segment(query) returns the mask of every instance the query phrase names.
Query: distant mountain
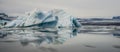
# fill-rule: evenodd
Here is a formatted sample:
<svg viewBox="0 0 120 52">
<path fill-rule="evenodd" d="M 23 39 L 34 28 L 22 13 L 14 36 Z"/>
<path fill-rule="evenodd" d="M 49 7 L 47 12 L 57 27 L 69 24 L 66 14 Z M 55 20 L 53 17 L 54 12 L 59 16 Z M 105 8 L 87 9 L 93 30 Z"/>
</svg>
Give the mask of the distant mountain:
<svg viewBox="0 0 120 52">
<path fill-rule="evenodd" d="M 120 16 L 114 16 L 113 19 L 120 19 Z"/>
<path fill-rule="evenodd" d="M 8 16 L 8 15 L 4 13 L 0 13 L 0 20 L 4 20 L 11 21 L 17 18 L 18 17 Z"/>
<path fill-rule="evenodd" d="M 78 21 L 83 25 L 103 25 L 101 26 L 108 25 L 115 25 L 120 26 L 120 16 L 115 16 L 112 18 L 77 18 Z"/>
</svg>

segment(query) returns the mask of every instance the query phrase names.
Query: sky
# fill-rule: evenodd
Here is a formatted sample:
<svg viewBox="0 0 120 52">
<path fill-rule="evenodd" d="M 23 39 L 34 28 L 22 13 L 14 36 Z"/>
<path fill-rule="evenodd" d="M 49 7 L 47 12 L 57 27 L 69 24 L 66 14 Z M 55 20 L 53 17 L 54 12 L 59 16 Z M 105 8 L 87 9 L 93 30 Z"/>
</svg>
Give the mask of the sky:
<svg viewBox="0 0 120 52">
<path fill-rule="evenodd" d="M 41 10 L 45 10 L 46 11 L 54 9 L 63 9 L 63 10 L 71 15 L 78 17 L 83 17 L 98 16 L 120 16 L 120 5 L 119 7 L 120 3 L 120 0 L 0 0 L 0 12 L 4 12 L 10 15 L 19 15 L 23 14 L 28 11 L 35 10 L 33 9 L 37 8 Z"/>
</svg>

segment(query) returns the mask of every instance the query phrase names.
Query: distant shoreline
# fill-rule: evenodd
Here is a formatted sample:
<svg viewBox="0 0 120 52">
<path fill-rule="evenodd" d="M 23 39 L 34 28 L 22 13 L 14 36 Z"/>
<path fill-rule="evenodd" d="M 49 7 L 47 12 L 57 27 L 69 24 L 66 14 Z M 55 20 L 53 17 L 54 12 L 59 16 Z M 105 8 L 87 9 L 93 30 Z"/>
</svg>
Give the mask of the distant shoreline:
<svg viewBox="0 0 120 52">
<path fill-rule="evenodd" d="M 108 26 L 112 25 L 116 26 L 120 26 L 120 22 L 97 22 L 93 23 L 95 22 L 91 23 L 85 23 L 79 22 L 83 25 L 93 25 L 104 26 Z"/>
</svg>

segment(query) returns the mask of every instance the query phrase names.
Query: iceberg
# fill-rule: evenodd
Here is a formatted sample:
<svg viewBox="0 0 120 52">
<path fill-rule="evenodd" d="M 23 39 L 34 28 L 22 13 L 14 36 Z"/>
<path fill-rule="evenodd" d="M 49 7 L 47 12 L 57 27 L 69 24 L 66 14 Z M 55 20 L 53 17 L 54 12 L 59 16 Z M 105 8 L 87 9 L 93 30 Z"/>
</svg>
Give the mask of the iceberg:
<svg viewBox="0 0 120 52">
<path fill-rule="evenodd" d="M 6 25 L 5 27 L 37 27 L 46 28 L 53 27 L 57 28 L 66 27 L 81 27 L 81 25 L 76 19 L 76 18 L 68 14 L 62 10 L 60 9 L 56 9 L 48 11 L 43 11 L 36 9 L 32 11 L 27 13 L 27 14 L 24 15 L 26 16 L 20 16 L 15 20 L 14 20 Z"/>
</svg>

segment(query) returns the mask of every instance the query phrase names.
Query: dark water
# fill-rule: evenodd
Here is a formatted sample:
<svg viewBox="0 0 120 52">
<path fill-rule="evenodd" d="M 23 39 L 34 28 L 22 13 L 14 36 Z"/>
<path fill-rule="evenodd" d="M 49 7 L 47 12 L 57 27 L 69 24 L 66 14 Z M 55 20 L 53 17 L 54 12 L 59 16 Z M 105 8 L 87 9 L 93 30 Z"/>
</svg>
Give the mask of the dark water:
<svg viewBox="0 0 120 52">
<path fill-rule="evenodd" d="M 41 29 L 35 28 L 37 29 L 29 28 L 21 29 L 16 28 L 12 29 L 13 28 L 7 29 L 1 29 L 0 32 L 0 52 L 120 52 L 120 33 L 119 26 L 115 27 L 117 26 L 83 26 L 83 27 L 75 29 L 73 28 L 62 28 L 58 30 L 52 29 L 54 28 L 46 29 Z"/>
</svg>

